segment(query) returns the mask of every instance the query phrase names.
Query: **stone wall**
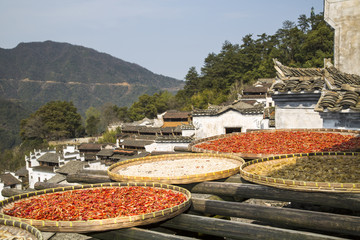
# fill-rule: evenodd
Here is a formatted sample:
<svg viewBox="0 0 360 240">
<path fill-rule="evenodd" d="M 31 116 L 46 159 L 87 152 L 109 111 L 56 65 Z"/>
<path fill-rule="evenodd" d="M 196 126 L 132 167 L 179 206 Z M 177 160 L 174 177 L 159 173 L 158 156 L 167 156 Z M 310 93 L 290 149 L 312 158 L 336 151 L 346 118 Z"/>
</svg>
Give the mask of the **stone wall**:
<svg viewBox="0 0 360 240">
<path fill-rule="evenodd" d="M 325 0 L 324 5 L 324 18 L 326 22 L 332 26 L 335 30 L 334 62 L 334 66 L 339 70 L 346 73 L 355 74 L 360 75 L 360 0 Z"/>
</svg>

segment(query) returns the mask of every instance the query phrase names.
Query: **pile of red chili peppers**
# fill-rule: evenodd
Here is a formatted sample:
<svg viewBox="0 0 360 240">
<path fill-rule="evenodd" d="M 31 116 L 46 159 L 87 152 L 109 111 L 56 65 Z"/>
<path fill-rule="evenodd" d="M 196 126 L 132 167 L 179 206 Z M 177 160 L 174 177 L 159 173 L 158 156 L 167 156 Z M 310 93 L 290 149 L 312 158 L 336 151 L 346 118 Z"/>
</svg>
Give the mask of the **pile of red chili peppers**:
<svg viewBox="0 0 360 240">
<path fill-rule="evenodd" d="M 210 150 L 222 152 L 244 153 L 263 154 L 282 154 L 316 152 L 339 151 L 348 151 L 350 150 L 355 151 L 360 149 L 360 137 L 356 137 L 349 135 L 344 135 L 336 133 L 305 132 L 297 131 L 279 131 L 277 132 L 255 132 L 239 135 L 235 135 L 219 139 L 198 144 L 194 147 Z"/>
<path fill-rule="evenodd" d="M 188 199 L 184 194 L 170 190 L 150 187 L 132 186 L 134 187 L 123 187 L 101 188 L 75 190 L 41 195 L 15 202 L 12 208 L 4 209 L 5 214 L 16 217 L 40 220 L 73 221 L 82 220 L 102 219 L 137 215 L 154 212 L 175 206 L 184 202 Z"/>
</svg>

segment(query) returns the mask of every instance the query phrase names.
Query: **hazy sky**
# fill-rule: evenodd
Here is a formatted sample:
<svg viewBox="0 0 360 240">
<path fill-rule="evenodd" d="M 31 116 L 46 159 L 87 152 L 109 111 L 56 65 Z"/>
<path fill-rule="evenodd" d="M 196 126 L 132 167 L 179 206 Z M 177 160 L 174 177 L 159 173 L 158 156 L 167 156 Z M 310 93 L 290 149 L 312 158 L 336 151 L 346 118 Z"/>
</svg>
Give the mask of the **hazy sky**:
<svg viewBox="0 0 360 240">
<path fill-rule="evenodd" d="M 58 42 L 65 42 L 76 45 L 92 48 L 129 62 L 136 63 L 155 73 L 183 80 L 190 67 L 195 66 L 199 73 L 207 55 L 212 52 L 219 53 L 223 44 L 227 40 L 234 44 L 241 44 L 244 36 L 248 34 L 255 36 L 265 33 L 272 36 L 285 20 L 297 22 L 298 16 L 305 13 L 308 17 L 312 6 L 316 13 L 323 12 L 323 0 L 176 0 L 10 0 L 0 0 L 0 48 L 13 48 L 22 42 L 36 42 L 50 40 Z"/>
</svg>

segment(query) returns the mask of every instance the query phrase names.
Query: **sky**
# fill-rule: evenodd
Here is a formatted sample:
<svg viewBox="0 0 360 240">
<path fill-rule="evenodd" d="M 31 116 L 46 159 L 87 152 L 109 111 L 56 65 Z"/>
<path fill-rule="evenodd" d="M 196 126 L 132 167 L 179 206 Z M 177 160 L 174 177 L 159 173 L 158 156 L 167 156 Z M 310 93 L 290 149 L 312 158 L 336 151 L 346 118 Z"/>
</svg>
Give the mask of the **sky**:
<svg viewBox="0 0 360 240">
<path fill-rule="evenodd" d="M 91 48 L 97 51 L 109 54 L 128 62 L 135 63 L 155 73 L 183 80 L 190 67 L 195 67 L 199 74 L 205 59 L 209 53 L 219 53 L 225 41 L 229 41 L 233 44 L 242 44 L 242 38 L 248 34 L 252 34 L 254 38 L 263 33 L 273 35 L 282 25 L 284 21 L 289 20 L 296 23 L 299 16 L 304 13 L 308 18 L 312 7 L 316 13 L 323 12 L 323 0 L 176 0 L 30 0 L 0 0 L 0 48 L 9 49 L 16 47 L 19 43 L 51 41 L 68 43 Z"/>
</svg>

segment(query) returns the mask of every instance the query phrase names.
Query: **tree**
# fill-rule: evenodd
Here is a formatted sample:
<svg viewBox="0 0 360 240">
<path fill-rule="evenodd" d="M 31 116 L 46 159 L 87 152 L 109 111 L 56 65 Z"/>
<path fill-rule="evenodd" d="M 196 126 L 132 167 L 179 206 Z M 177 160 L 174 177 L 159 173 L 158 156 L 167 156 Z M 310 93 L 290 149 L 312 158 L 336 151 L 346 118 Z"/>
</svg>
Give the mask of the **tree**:
<svg viewBox="0 0 360 240">
<path fill-rule="evenodd" d="M 56 140 L 66 138 L 70 138 L 79 137 L 84 135 L 84 128 L 82 125 L 81 118 L 72 102 L 60 101 L 51 101 L 40 108 L 28 118 L 21 121 L 21 127 L 20 134 L 23 140 L 28 139 L 37 139 Z"/>
<path fill-rule="evenodd" d="M 93 115 L 90 116 L 90 117 L 86 119 L 86 132 L 89 136 L 93 136 L 97 134 L 98 133 L 98 129 L 100 121 L 100 118 L 97 117 Z"/>
<path fill-rule="evenodd" d="M 101 108 L 101 131 L 105 131 L 106 128 L 111 124 L 117 122 L 119 122 L 118 113 L 118 108 L 116 105 L 109 103 L 105 103 Z"/>
<path fill-rule="evenodd" d="M 117 115 L 120 121 L 126 122 L 130 122 L 131 120 L 129 116 L 128 109 L 127 107 L 119 107 L 117 110 Z"/>
<path fill-rule="evenodd" d="M 93 136 L 99 133 L 100 125 L 100 118 L 101 114 L 99 110 L 93 107 L 89 107 L 86 111 L 85 113 L 86 117 L 85 124 L 85 128 L 87 135 L 92 136 Z"/>
<path fill-rule="evenodd" d="M 197 72 L 195 67 L 191 67 L 185 77 L 186 84 L 184 88 L 185 91 L 188 97 L 190 97 L 199 91 L 199 76 Z"/>
</svg>

